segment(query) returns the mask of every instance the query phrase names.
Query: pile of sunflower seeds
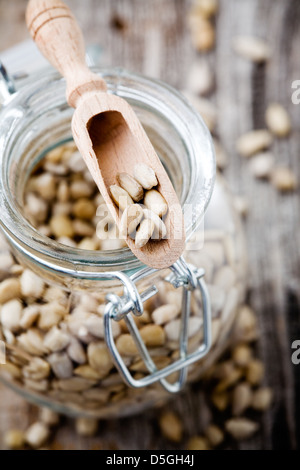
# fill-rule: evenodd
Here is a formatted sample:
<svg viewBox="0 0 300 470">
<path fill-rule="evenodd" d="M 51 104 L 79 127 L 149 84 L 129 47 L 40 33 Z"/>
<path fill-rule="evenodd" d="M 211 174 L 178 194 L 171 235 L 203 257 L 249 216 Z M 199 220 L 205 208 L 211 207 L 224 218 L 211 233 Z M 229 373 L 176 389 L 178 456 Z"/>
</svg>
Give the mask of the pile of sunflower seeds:
<svg viewBox="0 0 300 470">
<path fill-rule="evenodd" d="M 123 211 L 120 222 L 120 234 L 125 237 L 129 236 L 135 240 L 135 245 L 140 248 L 147 244 L 149 240 L 160 240 L 167 236 L 167 230 L 162 218 L 168 212 L 168 206 L 164 198 L 155 187 L 158 185 L 156 175 L 152 168 L 145 164 L 141 163 L 135 165 L 134 170 L 134 177 L 127 173 L 118 173 L 117 178 L 119 185 L 110 185 L 110 192 L 114 203 Z"/>
<path fill-rule="evenodd" d="M 203 419 L 196 423 L 198 433 L 192 434 L 184 428 L 183 418 L 179 413 L 171 410 L 169 406 L 158 412 L 157 421 L 163 438 L 174 445 L 179 449 L 194 450 L 227 449 L 231 447 L 234 441 L 242 441 L 250 438 L 260 429 L 260 414 L 268 410 L 272 404 L 273 400 L 272 390 L 264 384 L 264 364 L 255 357 L 255 342 L 258 337 L 258 326 L 254 312 L 246 305 L 240 308 L 235 324 L 229 352 L 225 353 L 217 362 L 207 370 L 201 381 L 201 415 Z M 55 434 L 56 428 L 61 425 L 60 415 L 46 407 L 39 410 L 38 421 L 31 424 L 27 430 L 11 429 L 4 435 L 4 446 L 9 449 L 51 449 L 51 442 Z M 100 426 L 99 419 L 90 417 L 83 417 L 75 419 L 75 429 L 78 435 L 85 437 L 95 436 Z"/>
<path fill-rule="evenodd" d="M 66 291 L 59 285 L 50 285 L 28 268 L 17 263 L 1 238 L 0 253 L 0 339 L 5 342 L 7 351 L 7 363 L 1 367 L 0 372 L 6 379 L 51 402 L 79 411 L 84 410 L 94 417 L 120 416 L 132 406 L 142 410 L 149 401 L 167 398 L 167 394 L 156 384 L 144 390 L 132 390 L 125 386 L 111 359 L 105 343 L 103 318 L 105 303 L 105 292 Z M 108 238 L 117 228 L 109 217 L 99 229 L 98 203 L 105 210 L 104 203 L 72 143 L 49 152 L 29 180 L 24 197 L 26 217 L 37 230 L 63 244 L 89 250 L 121 249 L 125 243 L 118 238 Z M 244 252 L 238 241 L 239 232 L 211 229 L 204 232 L 205 240 L 204 248 L 200 250 L 196 241 L 185 253 L 186 260 L 206 269 L 206 282 L 212 298 L 212 312 L 213 352 L 220 354 L 244 295 L 245 283 Z M 179 357 L 179 346 L 182 288 L 176 289 L 164 280 L 166 273 L 160 273 L 155 282 L 160 292 L 144 304 L 144 314 L 135 321 L 157 367 L 162 369 Z M 145 377 L 147 371 L 124 321 L 113 322 L 113 334 L 118 349 L 134 377 Z M 201 345 L 203 338 L 203 324 L 201 300 L 195 293 L 192 298 L 192 310 L 189 322 L 189 352 Z M 189 381 L 197 380 L 205 368 L 205 360 L 202 367 L 190 366 Z"/>
</svg>

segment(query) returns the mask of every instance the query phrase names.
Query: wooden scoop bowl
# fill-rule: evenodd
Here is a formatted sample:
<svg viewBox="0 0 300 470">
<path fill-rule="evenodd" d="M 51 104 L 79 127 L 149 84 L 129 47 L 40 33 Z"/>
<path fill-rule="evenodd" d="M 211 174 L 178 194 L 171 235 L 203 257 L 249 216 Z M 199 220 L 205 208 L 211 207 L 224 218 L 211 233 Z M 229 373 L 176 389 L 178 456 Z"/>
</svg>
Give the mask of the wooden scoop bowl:
<svg viewBox="0 0 300 470">
<path fill-rule="evenodd" d="M 109 187 L 117 182 L 117 174 L 123 172 L 133 175 L 133 168 L 138 163 L 145 163 L 155 171 L 158 182 L 158 190 L 166 200 L 169 209 L 164 221 L 167 228 L 167 238 L 163 240 L 150 240 L 143 248 L 137 248 L 133 240 L 128 237 L 126 242 L 137 258 L 150 267 L 159 268 L 169 267 L 179 258 L 183 251 L 185 243 L 185 235 L 182 209 L 172 185 L 152 145 L 134 111 L 126 101 L 115 95 L 107 93 L 107 86 L 103 79 L 89 70 L 85 62 L 85 49 L 82 33 L 70 9 L 61 0 L 30 0 L 27 8 L 26 17 L 27 26 L 34 40 L 43 54 L 56 69 L 65 77 L 67 84 L 67 100 L 70 106 L 76 108 L 72 121 L 72 131 L 74 140 L 116 223 L 119 227 L 121 213 L 111 198 Z"/>
</svg>

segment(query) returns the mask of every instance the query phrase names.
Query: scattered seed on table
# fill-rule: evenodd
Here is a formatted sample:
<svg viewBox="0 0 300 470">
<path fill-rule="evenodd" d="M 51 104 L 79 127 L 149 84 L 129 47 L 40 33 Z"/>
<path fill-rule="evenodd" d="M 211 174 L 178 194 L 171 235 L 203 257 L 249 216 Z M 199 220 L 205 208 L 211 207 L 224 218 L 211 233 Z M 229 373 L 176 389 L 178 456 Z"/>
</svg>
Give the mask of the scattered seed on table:
<svg viewBox="0 0 300 470">
<path fill-rule="evenodd" d="M 193 18 L 190 17 L 190 21 L 191 37 L 192 43 L 195 49 L 200 52 L 205 52 L 209 51 L 214 48 L 216 35 L 215 34 L 215 29 L 213 25 L 210 21 L 200 15 Z"/>
<path fill-rule="evenodd" d="M 255 340 L 258 336 L 257 319 L 253 310 L 247 305 L 244 305 L 240 307 L 234 326 L 233 334 L 233 338 L 237 341 L 246 342 L 250 342 Z"/>
<path fill-rule="evenodd" d="M 160 429 L 164 437 L 173 442 L 179 442 L 182 440 L 183 432 L 183 427 L 182 422 L 178 416 L 178 415 L 173 412 L 169 411 L 164 411 L 159 418 L 159 423 Z"/>
<path fill-rule="evenodd" d="M 291 121 L 289 116 L 287 112 L 283 107 L 283 106 L 278 103 L 271 103 L 267 108 L 265 115 L 265 118 L 267 126 L 274 135 L 281 138 L 286 137 L 290 134 L 291 130 Z"/>
<path fill-rule="evenodd" d="M 248 364 L 246 372 L 246 379 L 250 384 L 255 386 L 260 384 L 264 376 L 265 368 L 264 370 L 264 365 L 261 361 L 257 359 L 254 359 Z"/>
<path fill-rule="evenodd" d="M 98 428 L 98 420 L 93 418 L 92 418 L 81 417 L 76 419 L 76 423 L 75 425 L 77 434 L 81 436 L 88 437 L 94 436 L 97 432 Z"/>
<path fill-rule="evenodd" d="M 254 409 L 262 412 L 268 409 L 270 406 L 272 402 L 273 395 L 272 390 L 268 387 L 262 387 L 255 391 L 253 395 L 252 406 Z"/>
<path fill-rule="evenodd" d="M 219 5 L 219 0 L 196 0 L 192 6 L 191 13 L 195 15 L 199 15 L 203 17 L 208 19 L 212 18 L 218 13 Z"/>
<path fill-rule="evenodd" d="M 187 443 L 186 450 L 190 451 L 191 450 L 200 450 L 198 451 L 205 450 L 210 450 L 209 442 L 207 441 L 209 440 L 204 437 L 200 436 L 194 436 L 190 438 Z"/>
<path fill-rule="evenodd" d="M 249 163 L 249 168 L 251 172 L 256 178 L 263 179 L 268 179 L 270 176 L 275 163 L 275 160 L 273 154 L 269 152 L 264 152 L 256 155 L 252 157 L 251 161 Z"/>
<path fill-rule="evenodd" d="M 253 130 L 246 133 L 239 137 L 236 143 L 236 147 L 237 151 L 241 156 L 246 157 L 250 157 L 255 154 L 265 149 L 269 148 L 272 142 L 272 137 L 270 131 L 263 129 L 258 130 Z"/>
<path fill-rule="evenodd" d="M 292 170 L 290 168 L 286 167 L 277 167 L 272 170 L 271 177 L 271 181 L 273 185 L 278 191 L 283 192 L 287 192 L 294 191 L 297 187 L 297 182 L 296 177 Z"/>
<path fill-rule="evenodd" d="M 232 351 L 231 355 L 234 362 L 237 366 L 243 367 L 247 365 L 248 365 L 252 358 L 252 353 L 253 355 L 252 349 L 246 344 L 237 344 Z"/>
<path fill-rule="evenodd" d="M 40 409 L 39 417 L 42 423 L 43 422 L 46 426 L 53 427 L 58 425 L 60 421 L 60 415 L 54 411 L 49 408 L 43 407 L 41 408 Z"/>
<path fill-rule="evenodd" d="M 224 434 L 222 430 L 217 426 L 213 424 L 209 425 L 205 432 L 205 434 L 209 442 L 213 447 L 217 447 L 218 446 L 223 442 L 224 438 Z"/>
<path fill-rule="evenodd" d="M 259 62 L 257 63 L 265 62 L 269 59 L 271 55 L 271 51 L 269 46 L 265 40 L 256 37 L 250 36 L 236 36 L 232 42 L 232 46 L 235 52 L 241 56 L 245 58 L 254 62 Z"/>
<path fill-rule="evenodd" d="M 4 444 L 8 449 L 15 450 L 19 450 L 23 448 L 25 444 L 25 434 L 23 431 L 11 429 L 4 434 Z"/>
<path fill-rule="evenodd" d="M 228 433 L 237 440 L 244 440 L 249 438 L 259 430 L 259 424 L 246 418 L 234 418 L 229 420 L 225 422 L 225 427 Z"/>
<path fill-rule="evenodd" d="M 247 217 L 249 210 L 249 202 L 247 198 L 243 196 L 235 196 L 234 199 L 234 206 L 237 211 L 243 218 Z"/>
<path fill-rule="evenodd" d="M 213 73 L 208 63 L 205 59 L 202 58 L 195 61 L 192 65 L 188 73 L 187 84 L 187 89 L 192 93 L 202 95 L 209 94 L 207 93 L 211 92 L 214 85 L 214 78 Z"/>
<path fill-rule="evenodd" d="M 248 383 L 240 383 L 234 388 L 232 398 L 232 412 L 233 416 L 238 416 L 244 413 L 244 411 L 248 409 L 251 406 L 253 395 L 252 389 Z"/>
<path fill-rule="evenodd" d="M 37 423 L 32 424 L 27 430 L 25 434 L 26 443 L 31 447 L 35 449 L 39 448 L 40 447 L 46 443 L 49 438 L 50 434 L 49 429 L 44 423 L 40 422 L 35 422 Z"/>
</svg>

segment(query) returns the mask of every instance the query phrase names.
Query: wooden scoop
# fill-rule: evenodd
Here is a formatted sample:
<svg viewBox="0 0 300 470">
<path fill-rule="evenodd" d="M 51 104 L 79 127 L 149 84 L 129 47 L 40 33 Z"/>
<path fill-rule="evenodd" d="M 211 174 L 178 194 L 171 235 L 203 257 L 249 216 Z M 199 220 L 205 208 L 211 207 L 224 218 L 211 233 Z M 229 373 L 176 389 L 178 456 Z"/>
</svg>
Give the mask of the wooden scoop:
<svg viewBox="0 0 300 470">
<path fill-rule="evenodd" d="M 67 84 L 66 94 L 69 105 L 76 108 L 72 121 L 72 131 L 74 140 L 110 211 L 117 225 L 119 226 L 121 213 L 111 198 L 109 187 L 117 182 L 117 174 L 123 172 L 133 175 L 133 168 L 138 163 L 145 163 L 155 171 L 158 182 L 157 190 L 162 194 L 166 201 L 169 209 L 164 221 L 167 228 L 167 238 L 163 240 L 150 240 L 143 248 L 137 248 L 133 240 L 128 237 L 126 241 L 135 256 L 147 265 L 156 268 L 165 268 L 173 264 L 182 254 L 185 243 L 184 221 L 181 207 L 173 187 L 156 153 L 134 111 L 126 101 L 115 95 L 107 93 L 107 86 L 103 79 L 89 70 L 85 62 L 85 50 L 83 36 L 74 16 L 66 5 L 59 0 L 30 0 L 27 8 L 26 17 L 27 26 L 34 40 L 43 54 L 56 69 L 65 77 Z"/>
</svg>

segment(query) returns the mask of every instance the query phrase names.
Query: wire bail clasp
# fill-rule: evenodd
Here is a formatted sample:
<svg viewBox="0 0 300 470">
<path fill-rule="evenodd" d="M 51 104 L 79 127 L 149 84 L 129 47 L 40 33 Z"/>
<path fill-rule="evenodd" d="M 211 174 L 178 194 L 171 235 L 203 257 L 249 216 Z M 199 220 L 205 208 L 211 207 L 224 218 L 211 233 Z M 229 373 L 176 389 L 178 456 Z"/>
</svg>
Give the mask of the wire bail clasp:
<svg viewBox="0 0 300 470">
<path fill-rule="evenodd" d="M 181 319 L 179 342 L 179 359 L 159 371 L 154 363 L 135 323 L 132 315 L 141 316 L 143 312 L 143 302 L 157 293 L 158 289 L 153 285 L 140 295 L 137 289 L 136 282 L 157 271 L 147 268 L 130 277 L 120 273 L 115 273 L 116 277 L 123 283 L 124 293 L 122 297 L 112 293 L 106 296 L 108 302 L 105 309 L 104 316 L 105 340 L 115 365 L 126 384 L 137 389 L 158 382 L 170 393 L 175 393 L 181 390 L 186 382 L 188 366 L 201 359 L 209 351 L 211 344 L 211 311 L 209 297 L 203 277 L 205 273 L 203 269 L 199 269 L 192 265 L 186 263 L 183 256 L 169 268 L 173 272 L 164 279 L 176 288 L 183 287 Z M 136 345 L 139 353 L 150 374 L 138 380 L 134 379 L 116 347 L 112 331 L 112 322 L 120 320 L 124 319 Z M 194 290 L 199 290 L 202 298 L 203 322 L 203 341 L 197 350 L 192 353 L 188 354 L 188 326 L 191 310 L 191 295 Z M 165 378 L 176 372 L 180 372 L 176 383 L 171 383 Z"/>
</svg>

